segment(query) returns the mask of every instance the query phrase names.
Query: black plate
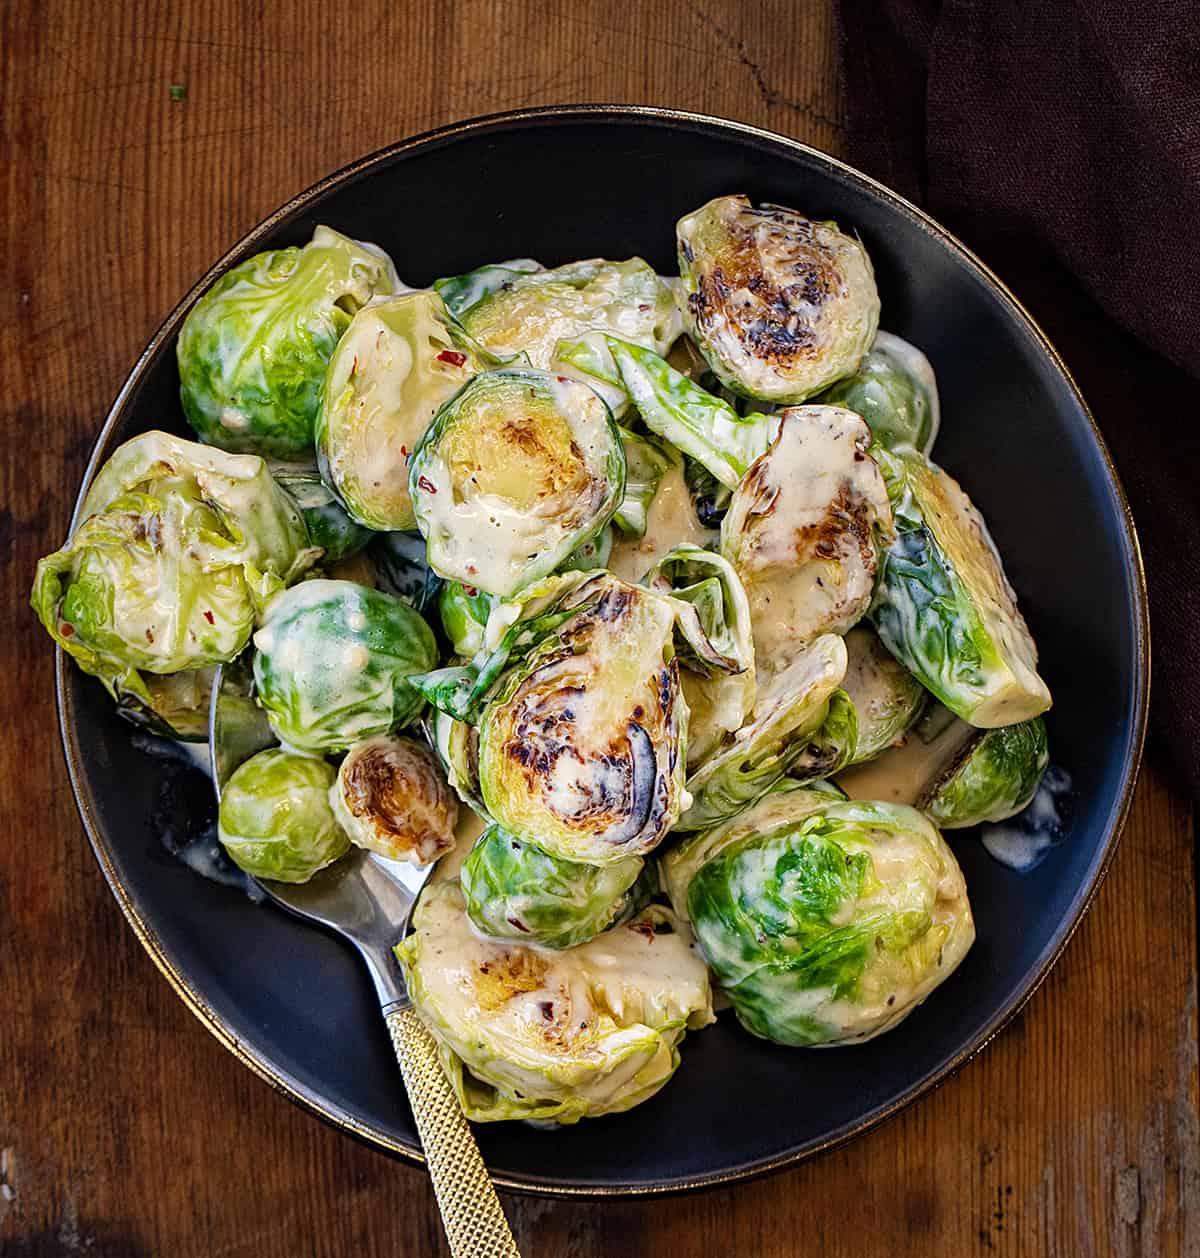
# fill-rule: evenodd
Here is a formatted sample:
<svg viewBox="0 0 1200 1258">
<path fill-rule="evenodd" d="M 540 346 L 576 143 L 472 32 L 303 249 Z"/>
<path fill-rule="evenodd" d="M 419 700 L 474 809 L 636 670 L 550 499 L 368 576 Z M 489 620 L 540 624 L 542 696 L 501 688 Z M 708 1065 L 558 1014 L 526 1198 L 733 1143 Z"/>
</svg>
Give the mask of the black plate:
<svg viewBox="0 0 1200 1258">
<path fill-rule="evenodd" d="M 1034 872 L 1021 876 L 990 860 L 969 831 L 953 835 L 977 917 L 978 941 L 957 973 L 896 1031 L 861 1047 L 815 1052 L 774 1047 L 741 1032 L 730 1015 L 685 1043 L 680 1073 L 658 1097 L 631 1112 L 548 1134 L 507 1123 L 477 1129 L 486 1160 L 501 1185 L 550 1193 L 647 1193 L 727 1181 L 782 1166 L 861 1132 L 936 1084 L 982 1046 L 1033 991 L 1079 922 L 1113 853 L 1141 753 L 1149 672 L 1145 595 L 1132 521 L 1106 452 L 1081 398 L 1045 337 L 991 274 L 937 225 L 889 191 L 816 151 L 768 133 L 722 121 L 649 109 L 574 107 L 497 116 L 440 130 L 364 159 L 288 203 L 224 257 L 170 316 L 131 372 L 99 437 L 87 477 L 120 441 L 153 426 L 187 433 L 178 404 L 174 340 L 183 315 L 199 293 L 229 266 L 264 248 L 303 243 L 320 222 L 389 249 L 403 278 L 417 286 L 490 260 L 530 254 L 551 265 L 580 257 L 642 255 L 662 271 L 673 271 L 673 222 L 718 193 L 740 192 L 838 221 L 861 235 L 876 265 L 886 327 L 923 347 L 937 371 L 944 410 L 937 457 L 960 478 L 986 515 L 1038 642 L 1055 705 L 1049 720 L 1053 758 L 1070 772 L 1078 794 L 1068 837 Z M 293 1099 L 383 1149 L 417 1159 L 413 1125 L 370 982 L 354 955 L 337 941 L 194 874 L 163 851 L 159 833 L 185 785 L 168 765 L 139 753 L 99 687 L 60 659 L 58 678 L 64 744 L 78 803 L 100 864 L 135 931 L 183 999 L 237 1056 Z"/>
</svg>

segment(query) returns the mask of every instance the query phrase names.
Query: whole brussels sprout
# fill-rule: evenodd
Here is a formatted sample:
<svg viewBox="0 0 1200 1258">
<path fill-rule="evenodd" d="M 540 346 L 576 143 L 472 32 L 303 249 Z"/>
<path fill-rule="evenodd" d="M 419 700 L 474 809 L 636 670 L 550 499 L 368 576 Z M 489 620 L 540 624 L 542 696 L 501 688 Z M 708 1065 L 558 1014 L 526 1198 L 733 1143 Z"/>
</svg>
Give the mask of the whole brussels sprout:
<svg viewBox="0 0 1200 1258">
<path fill-rule="evenodd" d="M 721 529 L 721 553 L 735 566 L 747 593 L 752 617 L 756 659 L 760 672 L 781 668 L 819 634 L 845 632 L 869 610 L 881 547 L 890 541 L 893 526 L 886 485 L 868 450 L 871 431 L 858 416 L 840 407 L 804 406 L 781 411 L 779 428 L 768 451 L 754 463 L 734 492 Z"/>
<path fill-rule="evenodd" d="M 425 612 L 438 596 L 443 584 L 442 580 L 428 565 L 424 538 L 417 531 L 397 531 L 377 534 L 368 547 L 368 553 L 374 572 L 374 584 L 380 589 L 400 599 L 418 611 Z"/>
<path fill-rule="evenodd" d="M 793 210 L 771 204 L 756 208 L 743 195 L 720 196 L 678 221 L 676 234 L 685 301 L 685 328 L 721 382 L 739 395 L 771 402 L 799 403 L 857 369 L 876 336 L 880 307 L 871 261 L 860 241 L 841 232 L 835 223 L 811 221 Z"/>
<path fill-rule="evenodd" d="M 281 468 L 274 471 L 274 479 L 288 493 L 303 517 L 311 545 L 322 550 L 321 565 L 337 563 L 362 551 L 373 538 L 375 533 L 352 520 L 315 469 Z"/>
<path fill-rule="evenodd" d="M 456 325 L 438 294 L 426 290 L 410 292 L 368 305 L 355 315 L 331 357 L 316 425 L 316 448 L 322 474 L 357 522 L 377 531 L 412 530 L 417 525 L 409 489 L 409 460 L 439 408 L 460 389 L 467 380 L 486 365 L 484 357 Z"/>
<path fill-rule="evenodd" d="M 442 576 L 506 597 L 557 568 L 570 554 L 604 530 L 622 500 L 625 486 L 625 459 L 616 427 L 602 399 L 584 385 L 540 371 L 508 369 L 478 374 L 441 409 L 413 456 L 409 483 L 419 527 L 427 542 L 429 563 Z"/>
<path fill-rule="evenodd" d="M 254 678 L 258 699 L 280 741 L 293 748 L 313 752 L 341 752 L 362 739 L 401 728 L 420 716 L 424 698 L 408 682 L 409 675 L 427 670 L 437 661 L 434 635 L 419 614 L 391 595 L 350 582 L 323 580 L 306 581 L 277 596 L 268 606 L 262 626 L 255 634 Z"/>
<path fill-rule="evenodd" d="M 65 547 L 39 561 L 30 601 L 47 631 L 84 671 L 100 679 L 124 713 L 137 720 L 176 704 L 163 688 L 148 682 L 141 674 L 173 674 L 233 659 L 248 642 L 257 608 L 314 560 L 302 518 L 286 494 L 273 482 L 263 459 L 229 454 L 160 432 L 147 432 L 120 446 L 98 473 L 86 497 L 78 525 Z"/>
<path fill-rule="evenodd" d="M 858 735 L 851 765 L 870 760 L 898 742 L 921 714 L 929 695 L 920 684 L 884 647 L 877 634 L 868 625 L 857 625 L 845 635 L 848 660 L 846 674 L 842 684 L 856 710 Z"/>
<path fill-rule="evenodd" d="M 348 851 L 351 842 L 334 817 L 328 798 L 336 773 L 327 762 L 276 748 L 259 752 L 236 769 L 221 791 L 217 835 L 226 853 L 243 870 L 254 877 L 302 884 Z"/>
<path fill-rule="evenodd" d="M 501 678 L 480 720 L 479 771 L 481 789 L 488 813 L 506 828 L 562 859 L 607 865 L 652 850 L 672 827 L 683 804 L 687 714 L 672 643 L 676 612 L 670 600 L 598 572 L 561 600 L 555 614 L 572 613 Z"/>
<path fill-rule="evenodd" d="M 391 260 L 375 246 L 353 241 L 324 226 L 317 228 L 309 245 L 260 253 L 228 271 L 200 298 L 184 322 L 177 344 L 182 406 L 189 423 L 204 441 L 228 450 L 258 454 L 284 460 L 303 460 L 312 457 L 314 430 L 327 365 L 354 312 L 376 295 L 393 293 L 399 285 Z"/>
<path fill-rule="evenodd" d="M 966 827 L 985 822 L 999 822 L 1021 812 L 1033 799 L 1049 763 L 1048 747 L 1044 720 L 1039 716 L 1021 723 L 987 730 L 977 737 L 923 790 L 917 804 L 941 829 Z"/>
<path fill-rule="evenodd" d="M 853 751 L 857 734 L 854 709 L 839 686 L 846 669 L 846 649 L 842 638 L 829 633 L 817 639 L 782 672 L 760 679 L 757 700 L 749 721 L 723 746 L 693 772 L 686 783 L 693 802 L 675 826 L 681 832 L 706 829 L 729 818 L 762 796 L 793 769 L 809 780 L 826 779 L 845 765 Z"/>
<path fill-rule="evenodd" d="M 438 605 L 441 624 L 455 654 L 464 657 L 473 656 L 483 648 L 484 631 L 492 608 L 497 601 L 495 597 L 475 587 L 452 581 L 444 583 L 439 594 Z"/>
<path fill-rule="evenodd" d="M 955 479 L 915 452 L 903 457 L 877 452 L 887 474 L 897 532 L 884 556 L 871 618 L 886 648 L 943 704 L 972 725 L 988 728 L 1017 723 L 1042 713 L 1052 704 L 1049 690 L 1037 671 L 1037 650 L 982 517 Z"/>
<path fill-rule="evenodd" d="M 412 739 L 388 735 L 378 735 L 354 744 L 343 759 L 329 797 L 334 816 L 356 846 L 372 850 L 394 860 L 406 860 L 418 865 L 429 864 L 453 847 L 458 806 L 432 750 Z"/>
<path fill-rule="evenodd" d="M 904 805 L 854 801 L 829 804 L 813 812 L 805 801 L 797 815 L 725 846 L 693 873 L 687 891 L 689 917 L 700 947 L 745 1028 L 757 1035 L 785 1045 L 806 1046 L 859 1042 L 894 1027 L 956 968 L 974 940 L 974 924 L 961 871 L 941 835 L 919 811 Z"/>
<path fill-rule="evenodd" d="M 468 915 L 480 933 L 492 938 L 516 940 L 553 949 L 569 948 L 593 938 L 626 915 L 631 893 L 645 863 L 636 855 L 605 866 L 589 865 L 557 858 L 493 825 L 481 835 L 461 868 L 460 881 Z"/>
<path fill-rule="evenodd" d="M 881 331 L 856 373 L 840 381 L 821 394 L 820 402 L 844 406 L 861 416 L 869 425 L 875 440 L 890 451 L 909 446 L 927 455 L 932 448 L 939 429 L 940 409 L 935 376 L 927 358 L 915 347 L 898 337 Z"/>
<path fill-rule="evenodd" d="M 670 1078 L 679 1062 L 679 1045 L 687 1029 L 699 1029 L 713 1021 L 708 971 L 692 949 L 690 932 L 663 906 L 654 906 L 589 942 L 557 953 L 482 939 L 472 927 L 459 886 L 440 880 L 426 887 L 414 912 L 414 930 L 396 950 L 415 1007 L 438 1042 L 443 1064 L 468 1118 L 474 1121 L 529 1119 L 569 1124 L 584 1118 L 625 1111 L 654 1095 Z"/>
</svg>

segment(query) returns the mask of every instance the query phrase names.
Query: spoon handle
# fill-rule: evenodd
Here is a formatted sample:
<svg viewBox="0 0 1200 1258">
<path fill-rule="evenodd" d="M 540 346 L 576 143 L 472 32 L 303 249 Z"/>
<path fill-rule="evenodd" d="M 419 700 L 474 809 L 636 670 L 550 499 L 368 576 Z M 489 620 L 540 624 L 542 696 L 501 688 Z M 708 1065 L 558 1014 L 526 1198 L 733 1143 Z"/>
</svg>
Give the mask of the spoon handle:
<svg viewBox="0 0 1200 1258">
<path fill-rule="evenodd" d="M 417 1126 L 450 1250 L 454 1258 L 521 1258 L 470 1127 L 439 1060 L 436 1042 L 412 1006 L 387 1011 L 385 1016 Z"/>
</svg>

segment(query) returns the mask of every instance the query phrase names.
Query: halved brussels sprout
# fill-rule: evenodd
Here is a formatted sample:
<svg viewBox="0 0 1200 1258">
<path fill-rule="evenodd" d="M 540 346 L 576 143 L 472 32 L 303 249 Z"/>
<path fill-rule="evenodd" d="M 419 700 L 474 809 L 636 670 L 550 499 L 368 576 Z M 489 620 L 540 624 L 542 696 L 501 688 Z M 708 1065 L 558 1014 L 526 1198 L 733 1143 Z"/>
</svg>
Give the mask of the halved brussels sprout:
<svg viewBox="0 0 1200 1258">
<path fill-rule="evenodd" d="M 841 232 L 835 223 L 811 221 L 792 209 L 769 204 L 755 209 L 744 195 L 718 197 L 679 221 L 677 231 L 680 270 L 686 302 L 684 316 L 686 329 L 718 378 L 734 393 L 770 402 L 799 403 L 857 369 L 876 336 L 880 304 L 869 255 L 858 240 Z"/>
<path fill-rule="evenodd" d="M 456 325 L 438 294 L 423 289 L 369 304 L 355 315 L 331 358 L 316 426 L 316 448 L 322 474 L 357 522 L 377 531 L 411 530 L 417 526 L 409 488 L 410 459 L 440 407 L 473 375 L 487 366 L 483 356 Z"/>
<path fill-rule="evenodd" d="M 494 596 L 473 586 L 452 581 L 444 583 L 439 594 L 438 605 L 441 624 L 455 654 L 469 659 L 480 651 L 483 645 L 484 631 L 492 608 L 497 600 Z"/>
<path fill-rule="evenodd" d="M 141 674 L 172 674 L 232 659 L 246 645 L 261 603 L 314 560 L 303 521 L 289 497 L 273 482 L 262 458 L 230 454 L 160 432 L 147 432 L 123 444 L 99 471 L 85 500 L 80 523 L 64 547 L 39 561 L 30 601 L 49 634 L 87 673 L 98 677 L 126 713 L 153 712 L 168 698 L 160 686 L 155 691 Z"/>
<path fill-rule="evenodd" d="M 721 553 L 733 563 L 745 587 L 753 619 L 756 659 L 760 672 L 779 669 L 821 633 L 843 633 L 865 615 L 871 602 L 880 550 L 892 537 L 892 521 L 886 485 L 877 465 L 867 452 L 871 440 L 869 427 L 856 415 L 840 407 L 804 406 L 780 411 L 779 428 L 768 451 L 751 467 L 735 491 L 721 528 Z"/>
<path fill-rule="evenodd" d="M 632 433 L 622 427 L 620 434 L 626 462 L 626 481 L 624 497 L 614 516 L 613 522 L 622 532 L 635 538 L 642 538 L 647 530 L 648 512 L 663 479 L 677 460 L 656 438 Z"/>
<path fill-rule="evenodd" d="M 730 564 L 720 556 L 692 545 L 682 545 L 669 552 L 653 566 L 642 581 L 650 589 L 675 597 L 681 604 L 676 645 L 681 671 L 681 683 L 689 711 L 687 762 L 692 769 L 710 755 L 728 735 L 741 728 L 753 707 L 756 695 L 755 665 L 749 605 L 738 576 Z"/>
<path fill-rule="evenodd" d="M 509 369 L 478 374 L 440 410 L 412 459 L 410 486 L 418 524 L 427 541 L 430 565 L 441 575 L 498 595 L 509 595 L 557 568 L 571 553 L 602 531 L 622 501 L 625 483 L 625 461 L 617 429 L 606 406 L 588 386 L 540 371 Z"/>
<path fill-rule="evenodd" d="M 286 467 L 275 469 L 274 480 L 283 487 L 298 508 L 306 526 L 311 546 L 321 548 L 321 566 L 337 563 L 362 551 L 373 538 L 375 533 L 352 520 L 335 496 L 315 469 Z"/>
<path fill-rule="evenodd" d="M 688 921 L 687 893 L 691 880 L 699 868 L 730 845 L 746 837 L 770 830 L 782 822 L 795 821 L 832 803 L 846 800 L 846 794 L 834 784 L 826 781 L 803 782 L 783 777 L 758 800 L 731 818 L 708 829 L 688 833 L 657 856 L 661 884 L 680 920 Z"/>
<path fill-rule="evenodd" d="M 607 864 L 652 850 L 672 827 L 683 804 L 687 713 L 672 645 L 676 611 L 671 601 L 602 573 L 592 575 L 560 602 L 555 613 L 574 612 L 502 678 L 480 721 L 479 773 L 487 812 L 510 831 L 567 860 Z"/>
<path fill-rule="evenodd" d="M 495 824 L 482 834 L 461 868 L 460 881 L 467 912 L 477 929 L 487 937 L 514 940 L 553 949 L 568 948 L 586 942 L 623 918 L 630 903 L 630 893 L 642 872 L 644 861 L 636 855 L 602 867 L 563 860 L 517 838 Z"/>
<path fill-rule="evenodd" d="M 486 813 L 479 785 L 478 766 L 478 733 L 476 728 L 435 708 L 431 708 L 423 721 L 428 741 L 437 753 L 449 783 L 461 801 L 478 814 Z"/>
<path fill-rule="evenodd" d="M 1018 724 L 985 730 L 922 792 L 917 805 L 942 829 L 967 827 L 981 823 L 1002 821 L 1020 812 L 1032 801 L 1049 763 L 1048 748 L 1044 720 L 1039 716 Z"/>
<path fill-rule="evenodd" d="M 857 625 L 845 635 L 848 660 L 846 674 L 842 685 L 856 709 L 858 736 L 851 764 L 868 761 L 896 744 L 920 715 L 929 696 L 920 684 L 886 649 L 873 629 L 866 625 Z"/>
<path fill-rule="evenodd" d="M 691 947 L 691 933 L 663 906 L 654 906 L 589 942 L 559 953 L 485 940 L 473 930 L 459 886 L 439 880 L 426 888 L 414 913 L 414 930 L 396 950 L 415 1007 L 438 1041 L 443 1063 L 468 1118 L 474 1121 L 529 1119 L 562 1123 L 626 1110 L 655 1094 L 672 1075 L 679 1061 L 678 1046 L 687 1029 L 698 1029 L 713 1021 L 707 969 Z"/>
<path fill-rule="evenodd" d="M 911 447 L 926 455 L 932 449 L 940 425 L 940 410 L 935 376 L 928 360 L 916 347 L 896 336 L 880 331 L 872 347 L 855 374 L 840 381 L 820 395 L 820 402 L 844 406 L 860 415 L 870 426 L 874 439 L 889 450 Z"/>
<path fill-rule="evenodd" d="M 374 584 L 380 589 L 400 599 L 418 611 L 424 612 L 430 607 L 442 588 L 443 581 L 428 565 L 424 538 L 417 531 L 396 531 L 378 534 L 369 545 L 368 552 L 374 572 Z"/>
<path fill-rule="evenodd" d="M 972 725 L 987 728 L 1018 723 L 1046 711 L 1052 702 L 1049 690 L 1037 671 L 1037 651 L 982 517 L 957 482 L 941 469 L 916 453 L 903 457 L 878 452 L 892 493 L 897 535 L 884 556 L 871 618 L 886 648 L 946 706 Z"/>
<path fill-rule="evenodd" d="M 846 670 L 846 649 L 842 638 L 829 633 L 817 639 L 783 671 L 764 678 L 760 675 L 756 704 L 748 722 L 688 778 L 687 787 L 693 802 L 674 827 L 681 832 L 706 829 L 729 818 L 762 796 L 792 769 L 799 767 L 808 781 L 822 779 L 840 770 L 852 754 L 857 734 L 854 708 L 838 688 Z"/>
<path fill-rule="evenodd" d="M 354 744 L 344 758 L 328 797 L 335 817 L 355 845 L 397 860 L 407 860 L 418 865 L 429 864 L 453 847 L 458 807 L 432 750 L 412 739 L 388 735 L 378 735 Z"/>
<path fill-rule="evenodd" d="M 329 793 L 337 775 L 328 762 L 276 748 L 261 751 L 238 767 L 223 788 L 219 808 L 218 837 L 225 851 L 240 868 L 254 877 L 301 884 L 344 854 L 351 842 L 336 820 L 329 804 Z"/>
<path fill-rule="evenodd" d="M 419 716 L 425 700 L 408 682 L 409 675 L 428 670 L 437 660 L 435 637 L 420 615 L 394 596 L 349 581 L 309 580 L 277 596 L 268 606 L 262 627 L 254 634 L 254 673 L 257 696 L 281 742 L 303 751 L 324 752 L 343 751 L 362 739 L 401 728 Z"/>
<path fill-rule="evenodd" d="M 228 271 L 200 299 L 184 321 L 177 344 L 182 404 L 187 420 L 204 441 L 231 451 L 255 453 L 285 460 L 311 458 L 320 395 L 330 357 L 355 312 L 376 295 L 393 293 L 399 285 L 391 260 L 375 246 L 353 241 L 324 226 L 317 228 L 309 245 L 261 253 Z"/>
<path fill-rule="evenodd" d="M 513 281 L 521 274 L 544 271 L 542 264 L 532 259 L 518 258 L 494 264 L 487 264 L 463 275 L 438 279 L 432 285 L 433 290 L 442 297 L 451 314 L 456 317 Z"/>
<path fill-rule="evenodd" d="M 700 947 L 744 1026 L 754 1034 L 784 1045 L 807 1046 L 859 1042 L 892 1028 L 951 974 L 974 941 L 974 924 L 961 871 L 941 835 L 919 811 L 903 805 L 872 802 L 832 802 L 814 813 L 805 800 L 797 815 L 728 845 L 705 862 L 691 878 L 687 891 L 689 916 Z"/>
</svg>

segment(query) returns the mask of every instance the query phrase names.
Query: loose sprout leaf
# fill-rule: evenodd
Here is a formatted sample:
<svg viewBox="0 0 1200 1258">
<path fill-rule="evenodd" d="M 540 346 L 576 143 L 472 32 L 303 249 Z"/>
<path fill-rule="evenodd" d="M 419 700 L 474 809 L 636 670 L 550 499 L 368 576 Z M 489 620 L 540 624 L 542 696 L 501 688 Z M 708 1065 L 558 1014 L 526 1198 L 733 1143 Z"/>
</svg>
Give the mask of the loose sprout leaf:
<svg viewBox="0 0 1200 1258">
<path fill-rule="evenodd" d="M 438 606 L 441 624 L 455 654 L 467 658 L 474 656 L 483 647 L 483 636 L 490 612 L 497 601 L 496 596 L 452 580 L 442 585 L 438 599 Z"/>
<path fill-rule="evenodd" d="M 928 698 L 928 691 L 886 650 L 875 631 L 861 623 L 845 634 L 848 658 L 847 672 L 842 685 L 856 709 L 858 736 L 851 764 L 858 764 L 872 759 L 900 740 L 921 714 Z"/>
<path fill-rule="evenodd" d="M 655 437 L 637 434 L 622 428 L 619 430 L 626 461 L 626 480 L 624 496 L 614 516 L 613 522 L 622 532 L 635 538 L 645 536 L 649 510 L 664 477 L 674 464 L 675 458 Z"/>
</svg>

